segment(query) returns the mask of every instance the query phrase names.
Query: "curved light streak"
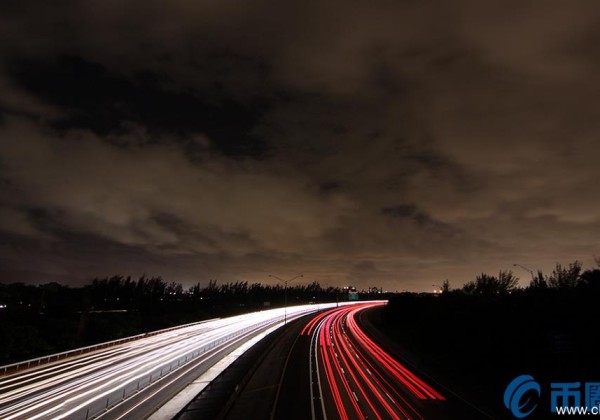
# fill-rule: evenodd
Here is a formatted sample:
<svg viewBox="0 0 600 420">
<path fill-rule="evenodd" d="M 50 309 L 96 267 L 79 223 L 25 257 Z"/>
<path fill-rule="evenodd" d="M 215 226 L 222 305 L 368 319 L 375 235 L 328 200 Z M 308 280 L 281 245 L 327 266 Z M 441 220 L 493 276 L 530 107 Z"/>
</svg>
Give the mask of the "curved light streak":
<svg viewBox="0 0 600 420">
<path fill-rule="evenodd" d="M 382 302 L 360 304 L 328 310 L 314 317 L 300 333 L 311 337 L 311 358 L 317 358 L 317 380 L 324 384 L 319 383 L 322 417 L 326 418 L 332 415 L 341 419 L 360 418 L 395 419 L 423 419 L 421 407 L 424 401 L 444 401 L 445 397 L 392 357 L 362 331 L 356 320 L 359 312 Z M 330 397 L 336 412 L 332 412 L 322 399 Z M 311 412 L 316 412 L 314 397 Z M 323 393 L 322 386 L 325 386 L 328 392 Z M 310 366 L 314 366 L 311 359 Z"/>
<path fill-rule="evenodd" d="M 178 371 L 191 363 L 207 357 L 215 349 L 235 341 L 246 341 L 245 335 L 266 327 L 282 325 L 286 314 L 288 321 L 316 311 L 319 307 L 312 305 L 303 305 L 257 312 L 190 325 L 89 352 L 45 364 L 0 377 L 0 419 L 73 418 L 93 418 L 106 412 L 144 389 L 150 389 L 147 398 L 153 398 L 154 388 L 159 389 Z M 336 307 L 332 304 L 320 304 L 321 309 Z"/>
</svg>

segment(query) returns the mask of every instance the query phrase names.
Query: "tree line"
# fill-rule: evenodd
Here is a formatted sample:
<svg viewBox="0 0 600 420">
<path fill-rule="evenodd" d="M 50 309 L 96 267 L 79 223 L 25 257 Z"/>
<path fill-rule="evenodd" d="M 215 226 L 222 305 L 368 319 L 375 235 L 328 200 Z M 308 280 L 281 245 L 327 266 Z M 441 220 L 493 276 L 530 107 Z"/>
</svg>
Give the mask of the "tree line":
<svg viewBox="0 0 600 420">
<path fill-rule="evenodd" d="M 257 306 L 271 306 L 282 305 L 287 298 L 288 304 L 318 302 L 329 302 L 347 299 L 347 292 L 342 287 L 330 286 L 323 287 L 316 281 L 306 284 L 288 285 L 287 289 L 281 284 L 270 285 L 257 282 L 251 283 L 242 280 L 220 283 L 213 278 L 204 286 L 199 282 L 187 288 L 176 282 L 167 282 L 161 276 L 150 277 L 143 275 L 136 279 L 129 276 L 115 275 L 109 277 L 95 278 L 88 284 L 81 287 L 71 287 L 55 283 L 36 285 L 27 285 L 22 283 L 0 284 L 0 305 L 9 310 L 19 309 L 39 312 L 54 311 L 74 311 L 125 309 L 138 309 L 150 306 L 166 305 L 171 302 L 222 303 L 241 303 Z"/>
<path fill-rule="evenodd" d="M 501 397 L 507 384 L 515 377 L 525 373 L 533 375 L 541 383 L 563 380 L 594 381 L 600 377 L 600 365 L 597 360 L 600 349 L 600 331 L 596 325 L 600 292 L 600 260 L 596 259 L 596 267 L 584 269 L 578 260 L 565 265 L 557 264 L 549 273 L 533 272 L 529 284 L 519 287 L 519 280 L 510 270 L 500 271 L 497 275 L 481 274 L 461 287 L 453 289 L 447 280 L 441 287 L 443 293 L 403 293 L 390 298 L 388 305 L 380 310 L 379 326 L 387 336 L 418 357 L 413 363 L 421 363 L 426 366 L 429 374 L 464 391 L 464 396 L 494 417 L 502 418 L 507 414 Z"/>
<path fill-rule="evenodd" d="M 91 344 L 212 318 L 229 316 L 278 306 L 326 302 L 332 302 L 348 300 L 348 290 L 341 287 L 329 286 L 323 287 L 316 281 L 306 284 L 296 284 L 292 285 L 251 283 L 243 280 L 222 283 L 212 279 L 203 285 L 199 282 L 187 288 L 176 282 L 169 282 L 159 276 L 141 276 L 135 279 L 130 276 L 115 275 L 95 278 L 89 283 L 80 287 L 71 287 L 55 283 L 28 285 L 22 283 L 0 284 L 0 365 Z M 384 294 L 364 293 L 360 299 L 385 298 Z"/>
<path fill-rule="evenodd" d="M 519 287 L 519 278 L 510 270 L 500 270 L 497 276 L 482 273 L 474 280 L 466 282 L 461 288 L 455 291 L 467 294 L 504 294 L 511 293 L 520 289 L 533 291 L 538 290 L 556 290 L 567 291 L 571 290 L 590 291 L 600 291 L 600 258 L 595 258 L 595 262 L 597 267 L 589 269 L 583 270 L 582 263 L 577 260 L 565 266 L 558 262 L 550 274 L 544 274 L 541 270 L 537 270 L 537 273 L 531 273 L 531 280 L 528 286 L 523 288 Z M 447 293 L 453 291 L 448 280 L 445 280 L 442 286 L 442 292 Z"/>
</svg>

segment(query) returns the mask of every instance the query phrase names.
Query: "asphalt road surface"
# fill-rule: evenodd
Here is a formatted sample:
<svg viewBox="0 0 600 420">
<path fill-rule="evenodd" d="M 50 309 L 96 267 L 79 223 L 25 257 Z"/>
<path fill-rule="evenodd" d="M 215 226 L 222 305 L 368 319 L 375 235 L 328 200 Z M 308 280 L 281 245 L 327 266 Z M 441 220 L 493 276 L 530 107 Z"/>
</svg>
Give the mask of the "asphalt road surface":
<svg viewBox="0 0 600 420">
<path fill-rule="evenodd" d="M 300 419 L 485 419 L 490 417 L 474 408 L 440 384 L 433 385 L 393 357 L 366 333 L 360 322 L 361 313 L 383 303 L 379 302 L 329 309 L 317 314 L 302 330 L 289 351 L 289 358 L 280 384 L 271 418 L 291 420 Z"/>
</svg>

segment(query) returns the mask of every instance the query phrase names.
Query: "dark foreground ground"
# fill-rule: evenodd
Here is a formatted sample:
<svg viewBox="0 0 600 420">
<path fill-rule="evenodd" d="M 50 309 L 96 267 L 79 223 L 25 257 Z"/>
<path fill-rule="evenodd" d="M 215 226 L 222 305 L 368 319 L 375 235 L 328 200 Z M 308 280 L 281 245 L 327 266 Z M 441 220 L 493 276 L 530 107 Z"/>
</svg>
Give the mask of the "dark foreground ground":
<svg viewBox="0 0 600 420">
<path fill-rule="evenodd" d="M 530 374 L 540 386 L 541 397 L 532 396 L 532 402 L 539 404 L 529 418 L 552 418 L 551 405 L 552 383 L 573 383 L 583 405 L 586 397 L 585 384 L 600 382 L 600 330 L 597 326 L 599 293 L 588 290 L 546 290 L 520 291 L 512 294 L 482 295 L 469 295 L 458 292 L 439 295 L 399 295 L 378 313 L 372 313 L 373 322 L 389 342 L 394 343 L 402 357 L 429 374 L 447 387 L 495 418 L 515 418 L 503 404 L 504 393 L 508 384 L 519 375 Z"/>
</svg>

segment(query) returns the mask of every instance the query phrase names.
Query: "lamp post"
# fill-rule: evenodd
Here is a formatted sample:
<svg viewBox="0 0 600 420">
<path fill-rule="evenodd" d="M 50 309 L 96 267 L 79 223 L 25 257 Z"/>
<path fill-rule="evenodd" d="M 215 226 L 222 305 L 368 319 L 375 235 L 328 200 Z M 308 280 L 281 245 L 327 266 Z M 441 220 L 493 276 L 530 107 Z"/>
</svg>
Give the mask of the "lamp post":
<svg viewBox="0 0 600 420">
<path fill-rule="evenodd" d="M 531 274 L 532 282 L 535 278 L 534 271 L 520 264 L 514 263 L 513 266 L 517 266 L 527 271 Z"/>
<path fill-rule="evenodd" d="M 442 293 L 443 288 L 441 286 L 434 284 L 432 284 L 432 287 L 435 287 L 439 289 L 439 293 Z M 438 293 L 434 288 L 434 294 Z"/>
<path fill-rule="evenodd" d="M 281 279 L 280 277 L 273 275 L 269 274 L 269 277 L 272 277 L 281 281 L 284 282 L 284 326 L 287 322 L 287 286 L 288 282 L 290 282 L 300 277 L 303 277 L 303 274 L 300 274 L 293 277 L 287 280 Z"/>
</svg>

